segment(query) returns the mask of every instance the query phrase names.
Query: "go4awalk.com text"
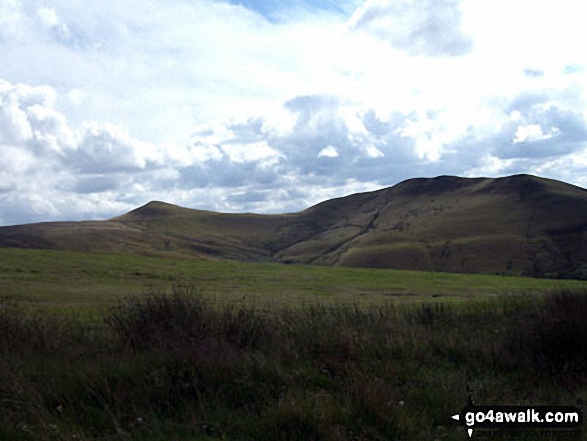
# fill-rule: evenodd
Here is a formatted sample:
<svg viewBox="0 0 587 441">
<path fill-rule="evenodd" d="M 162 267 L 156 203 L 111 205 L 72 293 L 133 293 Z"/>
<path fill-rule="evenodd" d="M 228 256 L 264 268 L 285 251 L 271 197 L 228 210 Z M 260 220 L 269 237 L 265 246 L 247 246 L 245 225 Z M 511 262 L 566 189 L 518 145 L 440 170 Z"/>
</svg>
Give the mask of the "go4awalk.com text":
<svg viewBox="0 0 587 441">
<path fill-rule="evenodd" d="M 454 420 L 465 426 L 470 438 L 476 429 L 486 430 L 491 429 L 495 430 L 514 431 L 550 430 L 564 432 L 576 432 L 582 423 L 583 417 L 581 408 L 573 406 L 479 406 L 468 404 L 461 412 L 452 416 Z"/>
</svg>

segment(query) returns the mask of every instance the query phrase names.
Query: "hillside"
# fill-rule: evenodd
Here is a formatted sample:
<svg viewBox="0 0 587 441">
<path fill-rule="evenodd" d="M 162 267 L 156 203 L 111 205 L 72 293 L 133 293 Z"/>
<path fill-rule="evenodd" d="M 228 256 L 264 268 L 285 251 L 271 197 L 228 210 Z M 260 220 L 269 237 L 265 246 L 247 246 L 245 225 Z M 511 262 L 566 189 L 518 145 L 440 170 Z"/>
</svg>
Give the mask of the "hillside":
<svg viewBox="0 0 587 441">
<path fill-rule="evenodd" d="M 411 179 L 386 189 L 329 200 L 297 213 L 279 215 L 227 214 L 184 208 L 162 202 L 151 202 L 124 215 L 105 221 L 41 223 L 0 228 L 0 246 L 127 253 L 309 264 L 408 269 L 454 272 L 525 275 L 543 277 L 587 278 L 587 190 L 561 182 L 527 175 L 517 175 L 503 178 L 461 178 L 447 176 Z"/>
</svg>

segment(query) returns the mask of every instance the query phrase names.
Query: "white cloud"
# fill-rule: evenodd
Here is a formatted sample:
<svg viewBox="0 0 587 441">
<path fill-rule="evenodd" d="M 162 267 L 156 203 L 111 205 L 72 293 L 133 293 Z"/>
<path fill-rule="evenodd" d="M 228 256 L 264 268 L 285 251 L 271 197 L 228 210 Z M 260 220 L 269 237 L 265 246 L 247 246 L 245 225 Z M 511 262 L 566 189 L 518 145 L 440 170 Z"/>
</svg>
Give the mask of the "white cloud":
<svg viewBox="0 0 587 441">
<path fill-rule="evenodd" d="M 222 150 L 227 154 L 230 161 L 238 163 L 253 162 L 279 157 L 279 153 L 268 145 L 266 141 L 261 141 L 259 142 L 226 144 L 222 145 Z"/>
<path fill-rule="evenodd" d="M 382 152 L 376 147 L 372 145 L 368 145 L 366 148 L 366 153 L 369 158 L 380 158 L 385 156 L 383 152 Z"/>
<path fill-rule="evenodd" d="M 111 216 L 152 199 L 217 210 L 274 212 L 301 209 L 322 198 L 389 185 L 410 177 L 443 174 L 538 172 L 573 182 L 584 182 L 587 133 L 587 56 L 578 41 L 587 40 L 582 1 L 509 0 L 409 0 L 356 2 L 354 13 L 304 7 L 274 20 L 259 10 L 213 0 L 137 0 L 84 3 L 61 0 L 0 1 L 0 222 Z"/>
<path fill-rule="evenodd" d="M 73 166 L 76 170 L 84 172 L 117 172 L 122 171 L 131 172 L 145 169 L 148 166 L 156 166 L 162 163 L 163 158 L 155 145 L 142 142 L 132 137 L 125 131 L 111 124 L 100 125 L 95 124 L 87 124 L 79 134 L 79 143 L 71 153 L 67 164 Z"/>
<path fill-rule="evenodd" d="M 0 4 L 0 42 L 9 40 L 17 37 L 20 32 L 20 24 L 23 18 L 19 0 L 3 0 Z"/>
<path fill-rule="evenodd" d="M 365 4 L 355 12 L 350 22 L 351 29 L 367 31 L 388 42 L 392 45 L 415 55 L 445 55 L 454 56 L 466 54 L 472 50 L 472 41 L 460 30 L 461 20 L 461 14 L 457 0 L 367 0 Z"/>
<path fill-rule="evenodd" d="M 55 91 L 49 87 L 32 87 L 27 85 L 19 84 L 14 85 L 6 81 L 0 80 L 1 111 L 0 114 L 0 140 L 7 144 L 20 143 L 27 141 L 38 135 L 42 136 L 43 128 L 44 125 L 54 123 L 59 126 L 59 121 L 51 121 L 56 115 L 45 112 L 45 109 L 53 105 L 56 97 Z M 38 123 L 35 131 L 31 124 L 34 122 Z"/>
<path fill-rule="evenodd" d="M 67 95 L 67 97 L 73 106 L 77 107 L 81 105 L 83 102 L 86 97 L 87 99 L 87 95 L 82 89 L 78 88 L 73 88 Z"/>
<path fill-rule="evenodd" d="M 322 157 L 331 158 L 335 158 L 339 156 L 339 154 L 335 147 L 334 147 L 330 145 L 321 150 L 318 154 L 317 156 L 318 158 Z"/>
<path fill-rule="evenodd" d="M 507 170 L 515 167 L 515 159 L 502 159 L 490 154 L 481 156 L 480 165 L 467 171 L 463 176 L 470 177 L 486 177 L 484 176 L 493 177 L 507 174 Z"/>
<path fill-rule="evenodd" d="M 37 14 L 42 24 L 48 28 L 52 28 L 57 26 L 61 23 L 54 8 L 46 7 L 42 7 L 37 10 Z"/>
<path fill-rule="evenodd" d="M 584 148 L 576 152 L 546 161 L 538 163 L 533 165 L 530 171 L 541 176 L 546 176 L 586 188 L 587 188 L 587 144 Z"/>
<path fill-rule="evenodd" d="M 548 133 L 543 133 L 541 125 L 535 124 L 530 124 L 523 126 L 518 126 L 515 135 L 513 142 L 515 144 L 522 142 L 528 142 L 544 140 L 549 139 L 556 135 L 560 133 L 559 129 L 553 126 Z"/>
</svg>

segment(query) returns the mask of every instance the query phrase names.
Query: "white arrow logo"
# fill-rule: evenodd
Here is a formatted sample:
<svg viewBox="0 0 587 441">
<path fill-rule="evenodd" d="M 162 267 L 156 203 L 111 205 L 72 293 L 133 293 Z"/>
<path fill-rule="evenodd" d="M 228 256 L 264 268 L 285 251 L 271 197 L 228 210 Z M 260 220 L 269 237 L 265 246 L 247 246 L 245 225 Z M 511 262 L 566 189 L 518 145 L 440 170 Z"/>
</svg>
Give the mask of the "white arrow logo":
<svg viewBox="0 0 587 441">
<path fill-rule="evenodd" d="M 454 414 L 456 415 L 451 416 L 451 418 L 457 421 L 461 420 L 460 419 L 460 415 L 458 414 Z M 469 437 L 472 437 L 473 429 L 469 427 L 468 432 Z"/>
</svg>

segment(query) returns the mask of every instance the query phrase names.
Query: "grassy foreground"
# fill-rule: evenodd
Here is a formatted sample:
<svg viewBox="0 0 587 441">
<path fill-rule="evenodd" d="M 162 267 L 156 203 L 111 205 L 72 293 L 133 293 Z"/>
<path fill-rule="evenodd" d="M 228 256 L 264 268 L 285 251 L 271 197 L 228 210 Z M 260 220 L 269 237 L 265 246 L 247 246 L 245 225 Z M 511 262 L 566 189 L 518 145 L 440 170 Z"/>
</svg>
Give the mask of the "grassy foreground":
<svg viewBox="0 0 587 441">
<path fill-rule="evenodd" d="M 362 306 L 376 306 L 392 302 L 436 301 L 447 302 L 485 298 L 506 294 L 539 293 L 564 289 L 582 289 L 587 282 L 575 280 L 536 279 L 523 277 L 441 273 L 376 269 L 251 263 L 154 257 L 116 254 L 0 248 L 0 298 L 10 299 L 40 310 L 44 313 L 69 311 L 76 314 L 93 313 L 127 295 L 167 289 L 174 283 L 193 284 L 202 289 L 207 297 L 220 303 L 256 300 L 277 307 L 295 307 L 300 305 L 327 302 L 335 304 L 356 304 Z"/>
<path fill-rule="evenodd" d="M 0 305 L 0 439 L 13 440 L 215 440 L 468 440 L 466 432 L 449 418 L 465 405 L 469 389 L 478 404 L 574 404 L 587 398 L 587 293 L 564 291 L 539 298 L 535 296 L 512 296 L 488 302 L 420 304 L 416 307 L 390 303 L 378 308 L 361 308 L 349 305 L 312 305 L 296 308 L 225 303 L 220 307 L 193 289 L 175 286 L 172 292 L 130 296 L 108 308 L 100 322 L 80 321 L 69 315 L 46 316 L 4 299 Z M 550 436 L 513 439 L 563 439 Z"/>
<path fill-rule="evenodd" d="M 0 248 L 0 440 L 400 440 L 467 440 L 465 430 L 449 418 L 466 404 L 469 389 L 478 404 L 573 404 L 587 397 L 587 295 L 584 282 L 492 276 L 177 259 L 126 255 Z"/>
</svg>

